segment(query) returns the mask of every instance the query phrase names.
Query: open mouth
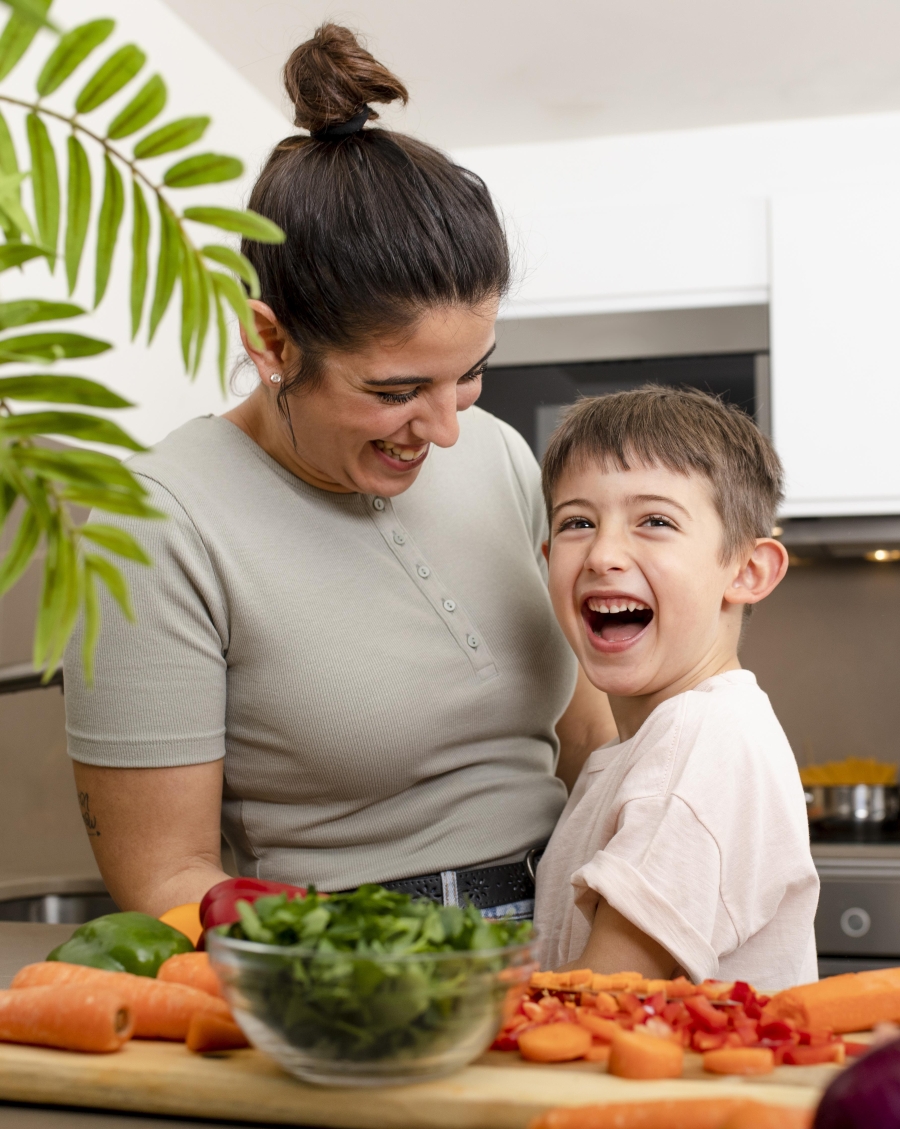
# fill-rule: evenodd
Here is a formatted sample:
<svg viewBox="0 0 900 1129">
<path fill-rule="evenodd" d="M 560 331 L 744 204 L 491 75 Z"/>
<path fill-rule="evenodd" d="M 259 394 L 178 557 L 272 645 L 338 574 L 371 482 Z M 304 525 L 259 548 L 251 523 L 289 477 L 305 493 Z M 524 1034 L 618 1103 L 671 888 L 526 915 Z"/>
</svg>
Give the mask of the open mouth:
<svg viewBox="0 0 900 1129">
<path fill-rule="evenodd" d="M 428 454 L 429 444 L 417 447 L 408 447 L 396 444 L 389 441 L 379 439 L 371 442 L 384 460 L 396 469 L 407 470 L 420 464 Z"/>
<path fill-rule="evenodd" d="M 589 631 L 592 635 L 608 644 L 621 644 L 631 642 L 639 636 L 652 620 L 654 614 L 651 608 L 641 601 L 628 597 L 590 597 L 582 605 L 582 614 Z"/>
</svg>

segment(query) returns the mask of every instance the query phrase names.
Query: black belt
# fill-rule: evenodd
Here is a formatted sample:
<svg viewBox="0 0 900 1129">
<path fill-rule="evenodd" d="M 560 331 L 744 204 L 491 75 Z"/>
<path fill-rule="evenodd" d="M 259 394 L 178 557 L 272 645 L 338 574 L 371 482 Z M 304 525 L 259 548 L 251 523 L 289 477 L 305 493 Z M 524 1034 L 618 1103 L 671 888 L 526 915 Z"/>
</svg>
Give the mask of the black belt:
<svg viewBox="0 0 900 1129">
<path fill-rule="evenodd" d="M 529 851 L 523 861 L 496 866 L 438 873 L 384 882 L 386 888 L 424 898 L 442 904 L 470 904 L 480 910 L 533 899 L 535 891 L 535 868 L 545 848 L 541 847 Z"/>
</svg>

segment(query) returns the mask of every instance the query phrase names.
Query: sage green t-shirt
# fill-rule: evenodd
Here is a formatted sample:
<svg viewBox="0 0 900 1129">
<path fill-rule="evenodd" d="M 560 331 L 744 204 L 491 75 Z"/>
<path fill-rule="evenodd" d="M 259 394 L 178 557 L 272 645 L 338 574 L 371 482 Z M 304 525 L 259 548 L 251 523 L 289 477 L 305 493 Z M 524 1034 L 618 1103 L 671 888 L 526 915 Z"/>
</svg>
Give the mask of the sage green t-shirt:
<svg viewBox="0 0 900 1129">
<path fill-rule="evenodd" d="M 553 727 L 572 696 L 577 668 L 551 611 L 540 548 L 545 529 L 537 463 L 520 435 L 491 415 L 473 407 L 460 415 L 461 437 L 452 449 L 433 449 L 412 488 L 394 499 L 319 491 L 285 470 L 231 422 L 215 416 L 193 420 L 131 463 L 165 522 L 101 516 L 135 534 L 153 558 L 153 568 L 125 563 L 138 622 L 130 625 L 106 600 L 93 689 L 83 686 L 77 636 L 67 652 L 65 671 L 69 754 L 78 761 L 106 766 L 163 768 L 224 759 L 223 831 L 244 874 L 336 889 L 514 858 L 547 840 L 566 801 L 565 787 L 553 775 L 557 746 Z"/>
</svg>

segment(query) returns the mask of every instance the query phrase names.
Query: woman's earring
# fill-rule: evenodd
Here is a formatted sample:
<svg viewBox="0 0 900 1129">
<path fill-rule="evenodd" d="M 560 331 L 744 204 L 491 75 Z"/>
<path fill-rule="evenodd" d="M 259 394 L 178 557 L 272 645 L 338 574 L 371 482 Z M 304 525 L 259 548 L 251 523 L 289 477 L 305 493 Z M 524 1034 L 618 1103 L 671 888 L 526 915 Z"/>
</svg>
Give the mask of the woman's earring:
<svg viewBox="0 0 900 1129">
<path fill-rule="evenodd" d="M 280 383 L 282 379 L 282 375 L 279 373 L 272 373 L 270 376 L 270 381 L 273 383 Z"/>
</svg>

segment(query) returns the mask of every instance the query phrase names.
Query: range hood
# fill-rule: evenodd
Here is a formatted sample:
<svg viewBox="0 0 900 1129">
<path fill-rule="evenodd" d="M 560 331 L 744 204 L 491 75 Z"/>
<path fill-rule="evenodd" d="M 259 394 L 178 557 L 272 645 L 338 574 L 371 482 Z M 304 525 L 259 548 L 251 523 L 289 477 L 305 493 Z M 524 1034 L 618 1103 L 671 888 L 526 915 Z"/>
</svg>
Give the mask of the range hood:
<svg viewBox="0 0 900 1129">
<path fill-rule="evenodd" d="M 839 518 L 798 518 L 782 520 L 776 528 L 776 534 L 793 555 L 799 558 L 839 559 L 862 558 L 875 562 L 900 561 L 900 516 L 868 516 Z"/>
</svg>

